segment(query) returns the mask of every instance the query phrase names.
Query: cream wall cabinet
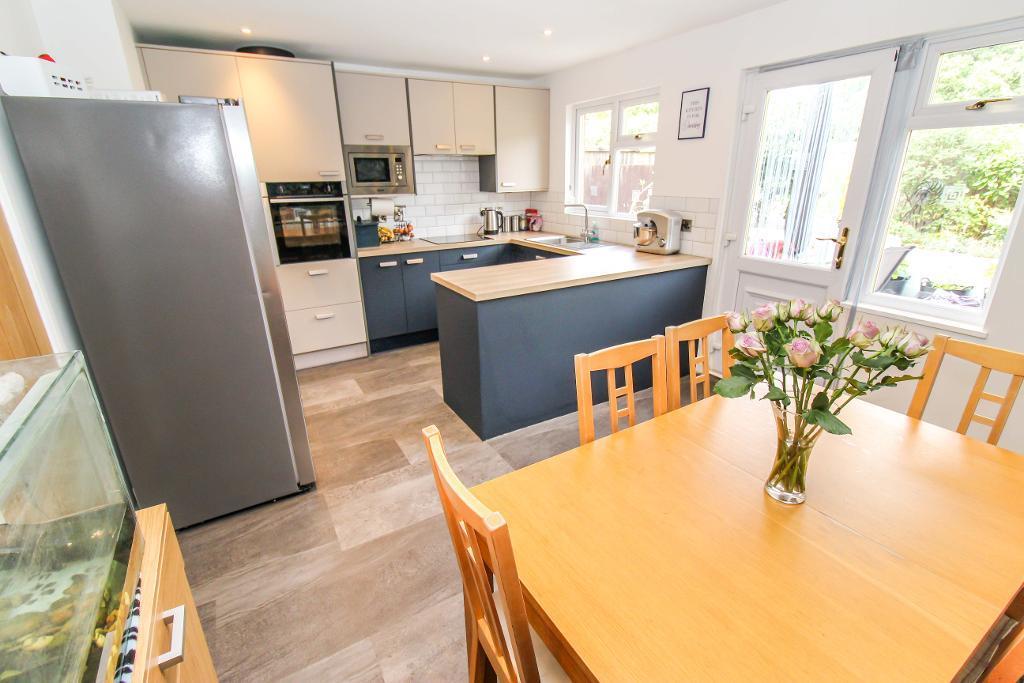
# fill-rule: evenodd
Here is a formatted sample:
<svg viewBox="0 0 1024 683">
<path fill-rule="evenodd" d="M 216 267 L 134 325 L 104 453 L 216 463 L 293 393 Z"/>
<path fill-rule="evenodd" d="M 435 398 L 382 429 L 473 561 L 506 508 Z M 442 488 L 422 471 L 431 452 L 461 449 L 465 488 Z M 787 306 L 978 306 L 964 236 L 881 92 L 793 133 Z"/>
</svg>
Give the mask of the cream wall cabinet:
<svg viewBox="0 0 1024 683">
<path fill-rule="evenodd" d="M 140 51 L 149 88 L 160 91 L 168 101 L 177 102 L 180 95 L 238 99 L 242 97 L 235 56 L 230 55 L 143 47 Z"/>
<path fill-rule="evenodd" d="M 338 95 L 342 134 L 346 145 L 375 145 L 410 146 L 409 111 L 405 79 L 400 77 L 382 76 L 341 72 L 337 72 L 335 76 Z"/>
<path fill-rule="evenodd" d="M 455 134 L 457 153 L 467 155 L 485 155 L 494 154 L 495 150 L 494 86 L 475 84 L 453 83 Z"/>
<path fill-rule="evenodd" d="M 548 185 L 549 90 L 495 86 L 495 120 L 496 150 L 493 156 L 482 157 L 480 163 L 481 190 L 493 192 L 547 191 Z"/>
<path fill-rule="evenodd" d="M 453 84 L 450 82 L 408 79 L 408 88 L 412 135 L 413 153 L 418 155 L 431 154 L 458 154 L 456 147 Z"/>
<path fill-rule="evenodd" d="M 257 168 L 263 182 L 285 182 L 343 180 L 343 160 L 332 69 L 329 64 L 271 59 L 239 58 L 237 64 Z"/>
</svg>

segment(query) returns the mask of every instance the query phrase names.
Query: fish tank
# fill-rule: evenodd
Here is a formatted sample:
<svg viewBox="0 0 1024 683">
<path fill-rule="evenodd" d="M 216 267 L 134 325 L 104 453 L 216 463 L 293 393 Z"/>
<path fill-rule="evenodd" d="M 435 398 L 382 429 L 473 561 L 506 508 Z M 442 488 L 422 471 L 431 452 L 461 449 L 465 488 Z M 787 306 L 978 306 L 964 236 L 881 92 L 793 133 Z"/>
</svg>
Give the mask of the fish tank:
<svg viewBox="0 0 1024 683">
<path fill-rule="evenodd" d="M 137 584 L 141 550 L 130 493 L 81 353 L 71 353 L 0 362 L 0 681 L 58 682 L 111 681 L 125 622 Z"/>
</svg>

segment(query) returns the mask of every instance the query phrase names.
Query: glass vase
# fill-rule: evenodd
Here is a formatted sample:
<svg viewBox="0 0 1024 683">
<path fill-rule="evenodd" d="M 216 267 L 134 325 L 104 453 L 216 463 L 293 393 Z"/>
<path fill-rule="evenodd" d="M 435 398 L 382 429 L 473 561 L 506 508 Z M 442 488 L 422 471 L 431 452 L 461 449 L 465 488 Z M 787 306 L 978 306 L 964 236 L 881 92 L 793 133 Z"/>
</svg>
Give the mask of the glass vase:
<svg viewBox="0 0 1024 683">
<path fill-rule="evenodd" d="M 771 403 L 777 430 L 777 443 L 774 464 L 765 485 L 765 490 L 769 496 L 782 503 L 792 505 L 802 504 L 805 500 L 805 481 L 808 462 L 813 448 L 822 430 L 806 422 L 800 413 L 784 409 L 776 402 Z"/>
</svg>

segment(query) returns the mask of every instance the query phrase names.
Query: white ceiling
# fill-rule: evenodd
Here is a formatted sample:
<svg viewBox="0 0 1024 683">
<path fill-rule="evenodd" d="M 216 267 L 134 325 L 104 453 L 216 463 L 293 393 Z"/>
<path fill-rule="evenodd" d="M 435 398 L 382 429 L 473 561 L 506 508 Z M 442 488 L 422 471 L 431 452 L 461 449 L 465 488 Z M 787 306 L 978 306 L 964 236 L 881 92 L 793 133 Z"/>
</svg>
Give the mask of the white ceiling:
<svg viewBox="0 0 1024 683">
<path fill-rule="evenodd" d="M 780 2 L 776 0 L 504 0 L 391 0 L 174 0 L 119 0 L 142 42 L 229 49 L 248 44 L 266 44 L 284 47 L 300 56 L 379 66 L 524 77 L 540 75 L 651 40 L 712 23 Z M 251 27 L 252 35 L 242 35 L 240 28 Z M 544 28 L 553 30 L 550 38 L 543 35 Z"/>
</svg>

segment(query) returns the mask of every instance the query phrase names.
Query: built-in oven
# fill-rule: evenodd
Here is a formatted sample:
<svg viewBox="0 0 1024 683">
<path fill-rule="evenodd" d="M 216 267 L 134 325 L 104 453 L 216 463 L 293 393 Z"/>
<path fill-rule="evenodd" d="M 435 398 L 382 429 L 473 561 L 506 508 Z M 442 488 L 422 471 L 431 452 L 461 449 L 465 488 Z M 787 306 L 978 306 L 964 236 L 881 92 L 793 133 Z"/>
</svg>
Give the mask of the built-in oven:
<svg viewBox="0 0 1024 683">
<path fill-rule="evenodd" d="M 399 194 L 414 194 L 412 153 L 409 147 L 362 145 L 364 146 L 345 146 L 349 192 L 354 195 Z"/>
<path fill-rule="evenodd" d="M 354 256 L 345 204 L 343 182 L 327 182 L 269 183 L 265 184 L 266 198 L 278 259 L 280 264 L 347 258 Z"/>
</svg>

